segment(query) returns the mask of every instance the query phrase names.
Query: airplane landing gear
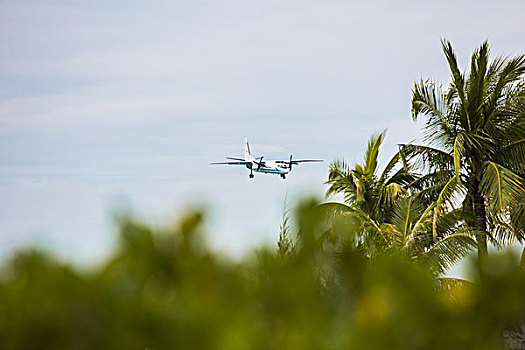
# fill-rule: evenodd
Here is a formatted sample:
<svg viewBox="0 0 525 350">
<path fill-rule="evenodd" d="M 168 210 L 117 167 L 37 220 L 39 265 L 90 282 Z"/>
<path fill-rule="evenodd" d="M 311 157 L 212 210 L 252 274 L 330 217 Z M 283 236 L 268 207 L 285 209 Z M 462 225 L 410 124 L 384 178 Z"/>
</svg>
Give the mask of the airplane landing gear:
<svg viewBox="0 0 525 350">
<path fill-rule="evenodd" d="M 281 174 L 281 178 L 283 179 L 287 179 L 286 178 L 285 174 Z"/>
<path fill-rule="evenodd" d="M 249 175 L 250 180 L 252 178 L 254 178 L 254 176 L 251 172 Z"/>
</svg>

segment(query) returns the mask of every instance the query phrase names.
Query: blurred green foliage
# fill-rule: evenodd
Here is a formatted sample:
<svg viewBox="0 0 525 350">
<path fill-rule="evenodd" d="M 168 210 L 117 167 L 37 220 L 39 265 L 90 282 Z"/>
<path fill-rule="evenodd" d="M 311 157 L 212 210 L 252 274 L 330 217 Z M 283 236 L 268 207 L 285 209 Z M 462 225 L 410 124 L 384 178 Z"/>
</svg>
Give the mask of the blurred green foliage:
<svg viewBox="0 0 525 350">
<path fill-rule="evenodd" d="M 309 200 L 301 203 L 296 212 L 297 230 L 293 249 L 282 250 L 267 248 L 254 252 L 240 261 L 231 260 L 208 250 L 201 228 L 203 213 L 189 211 L 172 230 L 157 232 L 130 219 L 120 220 L 120 245 L 110 260 L 89 273 L 81 272 L 43 252 L 34 250 L 20 252 L 3 268 L 0 281 L 0 349 L 357 349 L 503 349 L 504 329 L 510 329 L 523 318 L 525 307 L 525 274 L 513 256 L 495 254 L 477 269 L 473 282 L 436 278 L 422 262 L 409 260 L 406 256 L 389 253 L 371 260 L 350 243 L 326 250 L 318 239 L 325 228 L 317 201 Z"/>
</svg>

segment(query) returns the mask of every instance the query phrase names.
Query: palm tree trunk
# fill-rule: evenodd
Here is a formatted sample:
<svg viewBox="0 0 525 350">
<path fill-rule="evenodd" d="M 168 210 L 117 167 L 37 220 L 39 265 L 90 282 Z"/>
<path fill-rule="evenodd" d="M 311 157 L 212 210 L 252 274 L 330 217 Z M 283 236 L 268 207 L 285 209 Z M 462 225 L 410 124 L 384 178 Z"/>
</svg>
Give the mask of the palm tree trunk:
<svg viewBox="0 0 525 350">
<path fill-rule="evenodd" d="M 472 189 L 473 201 L 475 220 L 475 226 L 476 230 L 481 234 L 476 235 L 478 250 L 478 261 L 484 260 L 488 256 L 487 243 L 487 232 L 486 213 L 485 202 L 483 196 L 480 191 L 479 185 L 479 181 L 475 176 L 471 183 Z"/>
</svg>

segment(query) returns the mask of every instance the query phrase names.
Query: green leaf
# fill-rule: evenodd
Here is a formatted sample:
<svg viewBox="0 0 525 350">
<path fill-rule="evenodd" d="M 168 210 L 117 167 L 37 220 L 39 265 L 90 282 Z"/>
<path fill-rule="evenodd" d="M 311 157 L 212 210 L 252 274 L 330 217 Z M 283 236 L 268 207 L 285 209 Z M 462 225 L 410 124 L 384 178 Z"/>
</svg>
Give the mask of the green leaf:
<svg viewBox="0 0 525 350">
<path fill-rule="evenodd" d="M 453 155 L 454 159 L 454 166 L 455 176 L 458 181 L 460 181 L 460 177 L 459 177 L 461 165 L 461 160 L 464 155 L 465 150 L 464 145 L 464 137 L 463 139 L 464 134 L 463 133 L 459 133 L 456 137 L 454 141 Z"/>
<path fill-rule="evenodd" d="M 523 180 L 520 176 L 500 165 L 490 161 L 484 162 L 484 169 L 480 185 L 483 193 L 487 199 L 492 209 L 496 211 L 502 211 L 508 206 L 525 191 L 521 184 Z"/>
<path fill-rule="evenodd" d="M 447 182 L 442 191 L 441 191 L 435 204 L 432 226 L 433 239 L 436 243 L 438 237 L 437 232 L 437 228 L 438 216 L 441 210 L 442 205 L 452 196 L 455 189 L 458 183 L 457 181 L 453 181 L 457 178 L 453 177 Z"/>
</svg>

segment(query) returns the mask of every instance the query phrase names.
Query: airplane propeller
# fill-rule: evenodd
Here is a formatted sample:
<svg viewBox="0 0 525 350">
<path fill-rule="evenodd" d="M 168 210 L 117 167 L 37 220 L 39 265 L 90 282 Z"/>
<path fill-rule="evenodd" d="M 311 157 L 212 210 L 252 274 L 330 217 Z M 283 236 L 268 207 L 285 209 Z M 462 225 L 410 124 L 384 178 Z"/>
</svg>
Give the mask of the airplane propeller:
<svg viewBox="0 0 525 350">
<path fill-rule="evenodd" d="M 258 165 L 257 170 L 258 171 L 259 171 L 261 166 L 263 163 L 262 161 L 264 157 L 262 156 L 257 158 L 259 161 L 260 162 L 254 162 Z"/>
<path fill-rule="evenodd" d="M 289 165 L 289 169 L 290 173 L 292 171 L 293 159 L 293 155 L 290 155 L 289 162 L 287 162 L 283 161 L 282 163 Z"/>
</svg>

